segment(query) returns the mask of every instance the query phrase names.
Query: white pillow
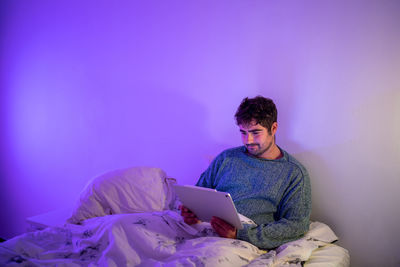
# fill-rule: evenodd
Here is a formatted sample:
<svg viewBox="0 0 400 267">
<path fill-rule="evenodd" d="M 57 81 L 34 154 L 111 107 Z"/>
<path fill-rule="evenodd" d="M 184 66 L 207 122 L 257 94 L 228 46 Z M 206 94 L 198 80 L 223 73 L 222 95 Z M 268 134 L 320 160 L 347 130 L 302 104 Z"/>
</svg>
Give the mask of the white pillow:
<svg viewBox="0 0 400 267">
<path fill-rule="evenodd" d="M 177 181 L 172 178 L 167 178 L 166 173 L 159 168 L 141 167 L 134 167 L 126 169 L 112 171 L 90 180 L 83 190 L 70 218 L 67 221 L 71 223 L 79 223 L 84 220 L 89 218 L 103 216 L 111 214 L 144 212 L 159 211 L 168 209 L 172 206 L 175 198 L 172 188 L 172 184 Z"/>
</svg>

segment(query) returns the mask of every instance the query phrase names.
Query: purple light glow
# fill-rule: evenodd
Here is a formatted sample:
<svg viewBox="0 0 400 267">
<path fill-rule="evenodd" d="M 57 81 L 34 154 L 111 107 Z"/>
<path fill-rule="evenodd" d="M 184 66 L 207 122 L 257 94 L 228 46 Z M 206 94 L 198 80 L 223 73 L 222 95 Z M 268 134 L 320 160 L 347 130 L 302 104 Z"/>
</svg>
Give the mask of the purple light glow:
<svg viewBox="0 0 400 267">
<path fill-rule="evenodd" d="M 0 237 L 8 238 L 25 231 L 24 221 L 26 217 L 73 204 L 80 191 L 89 179 L 107 170 L 140 165 L 160 167 L 183 184 L 193 184 L 208 165 L 208 161 L 223 149 L 241 144 L 240 136 L 232 116 L 243 97 L 261 94 L 275 99 L 279 110 L 278 144 L 304 162 L 312 174 L 313 190 L 313 216 L 331 225 L 340 237 L 341 245 L 351 250 L 354 266 L 380 265 L 379 258 L 396 260 L 394 249 L 397 239 L 391 233 L 397 233 L 400 216 L 393 217 L 394 203 L 398 203 L 400 149 L 399 108 L 400 38 L 398 18 L 400 7 L 397 1 L 328 4 L 319 2 L 289 4 L 268 2 L 226 1 L 194 3 L 175 1 L 109 3 L 105 2 L 41 1 L 22 1 L 2 2 L 1 75 L 1 111 L 2 139 L 1 143 L 2 175 L 0 184 L 4 192 L 0 197 L 5 205 L 0 225 Z M 376 155 L 371 150 L 387 156 L 385 162 L 376 161 Z M 384 239 L 379 249 L 367 239 Z M 390 227 L 375 218 L 389 218 Z M 375 225 L 376 232 L 370 234 L 370 225 Z M 376 192 L 376 188 L 385 188 L 385 193 Z M 370 218 L 371 210 L 380 214 Z"/>
</svg>

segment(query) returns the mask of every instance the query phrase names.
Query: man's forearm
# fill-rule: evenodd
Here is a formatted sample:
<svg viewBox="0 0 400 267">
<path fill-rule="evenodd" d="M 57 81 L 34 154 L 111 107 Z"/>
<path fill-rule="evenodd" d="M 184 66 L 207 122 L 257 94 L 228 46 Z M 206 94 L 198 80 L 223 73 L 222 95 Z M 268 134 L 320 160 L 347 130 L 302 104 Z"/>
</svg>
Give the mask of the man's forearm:
<svg viewBox="0 0 400 267">
<path fill-rule="evenodd" d="M 260 248 L 266 249 L 270 249 L 275 248 L 283 244 L 300 238 L 308 231 L 309 227 L 309 221 L 306 217 L 301 221 L 292 221 L 284 219 L 268 224 L 256 226 L 254 225 L 244 225 L 244 229 L 238 230 L 237 234 L 237 238 L 251 243 L 255 245 Z"/>
</svg>

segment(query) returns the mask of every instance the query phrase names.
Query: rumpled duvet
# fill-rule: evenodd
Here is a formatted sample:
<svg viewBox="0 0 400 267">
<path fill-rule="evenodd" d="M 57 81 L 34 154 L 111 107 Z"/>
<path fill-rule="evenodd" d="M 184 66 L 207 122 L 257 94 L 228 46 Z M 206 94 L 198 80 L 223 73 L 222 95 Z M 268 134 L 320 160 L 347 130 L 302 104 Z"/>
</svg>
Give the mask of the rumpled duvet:
<svg viewBox="0 0 400 267">
<path fill-rule="evenodd" d="M 220 238 L 212 229 L 209 223 L 204 222 L 191 226 L 185 224 L 177 211 L 167 210 L 155 212 L 110 215 L 86 220 L 80 225 L 66 224 L 62 227 L 50 227 L 41 231 L 31 232 L 21 235 L 0 244 L 0 266 L 230 266 L 300 266 L 309 259 L 312 252 L 338 239 L 328 226 L 319 222 L 311 222 L 309 232 L 301 239 L 285 244 L 274 250 L 267 251 L 259 249 L 248 242 L 235 239 Z"/>
</svg>

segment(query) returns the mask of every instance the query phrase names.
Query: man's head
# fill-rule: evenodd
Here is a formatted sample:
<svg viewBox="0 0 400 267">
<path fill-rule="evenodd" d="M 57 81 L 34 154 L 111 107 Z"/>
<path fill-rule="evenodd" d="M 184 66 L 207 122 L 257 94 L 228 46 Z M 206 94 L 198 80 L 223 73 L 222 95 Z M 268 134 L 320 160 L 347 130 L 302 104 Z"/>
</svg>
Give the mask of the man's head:
<svg viewBox="0 0 400 267">
<path fill-rule="evenodd" d="M 275 135 L 277 128 L 277 110 L 275 105 L 272 100 L 261 96 L 250 99 L 246 97 L 241 103 L 235 115 L 236 121 L 240 129 L 243 144 L 246 146 L 248 152 L 254 156 L 262 158 L 273 159 L 279 156 L 280 152 L 275 143 Z"/>
<path fill-rule="evenodd" d="M 254 122 L 264 127 L 268 130 L 269 134 L 272 134 L 271 129 L 274 122 L 277 122 L 277 111 L 276 107 L 274 103 L 271 99 L 260 96 L 253 98 L 247 98 L 247 97 L 243 99 L 235 114 L 235 117 L 237 125 L 248 125 Z"/>
</svg>

